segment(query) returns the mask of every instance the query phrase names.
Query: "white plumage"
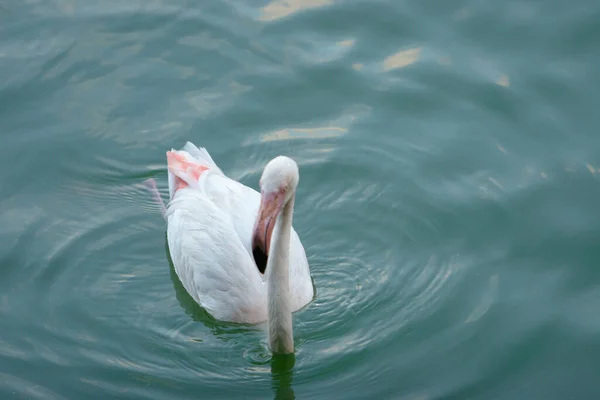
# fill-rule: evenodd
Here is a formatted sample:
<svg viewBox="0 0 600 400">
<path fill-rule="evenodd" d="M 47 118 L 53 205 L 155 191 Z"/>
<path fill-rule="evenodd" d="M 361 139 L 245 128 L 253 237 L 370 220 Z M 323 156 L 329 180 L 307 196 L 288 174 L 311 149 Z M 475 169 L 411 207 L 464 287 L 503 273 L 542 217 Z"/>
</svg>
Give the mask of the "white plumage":
<svg viewBox="0 0 600 400">
<path fill-rule="evenodd" d="M 188 142 L 181 150 L 168 152 L 168 174 L 170 201 L 166 211 L 168 245 L 175 270 L 187 292 L 216 319 L 242 323 L 257 323 L 268 320 L 267 281 L 270 273 L 260 274 L 252 253 L 252 237 L 262 196 L 257 191 L 227 177 L 216 164 L 206 150 Z M 289 249 L 289 304 L 292 311 L 296 311 L 309 303 L 313 299 L 314 290 L 305 251 L 296 232 L 291 228 Z"/>
</svg>

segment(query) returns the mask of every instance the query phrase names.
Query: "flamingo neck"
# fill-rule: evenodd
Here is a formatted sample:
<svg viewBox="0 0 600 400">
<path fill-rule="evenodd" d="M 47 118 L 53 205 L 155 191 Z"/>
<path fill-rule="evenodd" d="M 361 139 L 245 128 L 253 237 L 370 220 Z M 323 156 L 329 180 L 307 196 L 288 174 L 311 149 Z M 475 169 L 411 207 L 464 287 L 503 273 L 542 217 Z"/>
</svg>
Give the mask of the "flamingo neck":
<svg viewBox="0 0 600 400">
<path fill-rule="evenodd" d="M 267 268 L 268 323 L 269 329 L 269 346 L 272 352 L 282 354 L 293 353 L 294 349 L 292 319 L 292 312 L 290 302 L 289 263 L 289 253 L 295 194 L 290 199 L 285 205 L 277 219 L 273 230 Z"/>
</svg>

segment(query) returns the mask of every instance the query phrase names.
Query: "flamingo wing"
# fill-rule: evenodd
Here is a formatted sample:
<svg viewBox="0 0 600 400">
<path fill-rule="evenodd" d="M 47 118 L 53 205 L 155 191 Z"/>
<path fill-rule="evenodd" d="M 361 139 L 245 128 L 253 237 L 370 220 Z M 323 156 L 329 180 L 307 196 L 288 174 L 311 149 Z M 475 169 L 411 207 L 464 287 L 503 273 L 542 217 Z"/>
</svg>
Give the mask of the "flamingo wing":
<svg viewBox="0 0 600 400">
<path fill-rule="evenodd" d="M 187 188 L 177 191 L 169 206 L 167 213 L 168 226 L 167 231 L 167 238 L 169 249 L 177 275 L 188 293 L 216 319 L 230 321 L 252 323 L 266 320 L 266 290 L 252 259 L 231 224 L 231 218 L 200 191 Z"/>
</svg>

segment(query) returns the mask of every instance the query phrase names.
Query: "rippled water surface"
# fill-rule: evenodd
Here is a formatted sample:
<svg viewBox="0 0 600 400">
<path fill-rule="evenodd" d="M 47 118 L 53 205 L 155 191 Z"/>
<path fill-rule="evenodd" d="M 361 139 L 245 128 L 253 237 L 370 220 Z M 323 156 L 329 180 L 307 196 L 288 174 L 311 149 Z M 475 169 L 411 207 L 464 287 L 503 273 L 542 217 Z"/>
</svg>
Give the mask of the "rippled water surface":
<svg viewBox="0 0 600 400">
<path fill-rule="evenodd" d="M 315 0 L 139 1 L 9 0 L 0 3 L 0 397 L 4 399 L 248 399 L 598 399 L 598 360 L 600 355 L 600 162 L 598 50 L 600 4 L 592 1 L 419 1 Z M 188 140 L 207 148 L 225 173 L 256 189 L 262 168 L 272 157 L 283 153 L 298 160 L 301 176 L 294 222 L 306 249 L 317 291 L 315 301 L 294 316 L 296 359 L 271 357 L 262 328 L 222 323 L 207 315 L 186 293 L 169 262 L 163 217 L 142 183 L 153 176 L 166 200 L 165 151 Z"/>
</svg>

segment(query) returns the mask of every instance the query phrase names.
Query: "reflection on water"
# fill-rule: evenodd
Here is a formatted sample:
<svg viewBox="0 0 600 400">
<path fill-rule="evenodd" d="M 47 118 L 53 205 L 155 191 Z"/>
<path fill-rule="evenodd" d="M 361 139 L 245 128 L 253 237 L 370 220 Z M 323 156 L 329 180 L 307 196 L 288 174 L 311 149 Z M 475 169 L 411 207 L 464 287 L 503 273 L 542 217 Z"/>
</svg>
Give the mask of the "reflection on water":
<svg viewBox="0 0 600 400">
<path fill-rule="evenodd" d="M 510 85 L 510 81 L 508 76 L 505 74 L 501 74 L 501 76 L 497 79 L 496 84 L 501 85 L 499 86 L 507 87 Z"/>
<path fill-rule="evenodd" d="M 347 132 L 347 128 L 337 127 L 323 127 L 319 128 L 294 128 L 284 129 L 262 135 L 261 137 L 261 141 L 266 142 L 270 141 L 300 139 L 322 139 L 339 137 Z"/>
<path fill-rule="evenodd" d="M 305 10 L 324 6 L 332 4 L 334 0 L 273 0 L 261 9 L 262 12 L 259 20 L 266 21 L 272 21 L 278 19 L 284 18 L 294 13 Z"/>
<path fill-rule="evenodd" d="M 353 39 L 346 39 L 348 40 L 343 40 L 336 43 L 338 46 L 345 47 L 350 47 L 354 45 L 355 44 L 355 40 Z"/>
<path fill-rule="evenodd" d="M 388 71 L 393 70 L 398 68 L 402 68 L 412 64 L 419 60 L 421 53 L 421 48 L 411 48 L 413 49 L 404 50 L 389 56 L 384 59 L 383 63 L 383 67 L 384 71 Z"/>
<path fill-rule="evenodd" d="M 337 118 L 333 119 L 328 126 L 306 127 L 285 128 L 263 134 L 259 137 L 261 142 L 265 142 L 300 139 L 328 139 L 341 137 L 347 134 L 351 126 L 361 119 L 367 117 L 371 112 L 372 108 L 363 104 L 355 104 L 344 109 Z"/>
<path fill-rule="evenodd" d="M 273 355 L 271 361 L 271 367 L 272 387 L 275 394 L 275 400 L 286 400 L 295 399 L 295 394 L 292 385 L 294 373 L 294 367 L 296 359 L 295 354 L 290 354 L 286 355 Z"/>
</svg>

